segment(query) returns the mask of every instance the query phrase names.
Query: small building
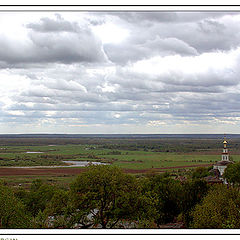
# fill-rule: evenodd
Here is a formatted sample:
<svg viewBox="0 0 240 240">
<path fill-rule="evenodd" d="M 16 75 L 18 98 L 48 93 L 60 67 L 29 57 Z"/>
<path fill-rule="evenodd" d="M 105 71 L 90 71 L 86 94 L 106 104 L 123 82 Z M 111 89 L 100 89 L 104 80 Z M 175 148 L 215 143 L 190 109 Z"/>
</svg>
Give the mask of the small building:
<svg viewBox="0 0 240 240">
<path fill-rule="evenodd" d="M 219 171 L 220 175 L 219 177 L 222 177 L 224 172 L 228 165 L 234 163 L 231 161 L 222 160 L 224 161 L 220 161 L 215 164 L 214 163 L 213 169 L 217 169 Z"/>
<path fill-rule="evenodd" d="M 224 182 L 217 176 L 208 176 L 203 178 L 205 179 L 204 180 L 208 182 L 206 183 L 213 184 L 220 184 Z"/>
</svg>

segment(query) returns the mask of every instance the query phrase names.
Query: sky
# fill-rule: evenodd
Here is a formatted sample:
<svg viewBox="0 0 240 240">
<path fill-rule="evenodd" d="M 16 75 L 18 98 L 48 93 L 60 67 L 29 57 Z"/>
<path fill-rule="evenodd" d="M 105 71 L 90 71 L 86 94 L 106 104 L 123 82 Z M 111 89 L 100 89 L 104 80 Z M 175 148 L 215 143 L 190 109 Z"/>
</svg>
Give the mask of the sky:
<svg viewBox="0 0 240 240">
<path fill-rule="evenodd" d="M 117 134 L 122 133 L 158 134 L 197 133 L 240 133 L 240 12 L 144 12 L 118 11 L 98 12 L 90 11 L 88 12 L 0 12 L 0 133 L 74 133 L 78 134 L 99 133 Z"/>
</svg>

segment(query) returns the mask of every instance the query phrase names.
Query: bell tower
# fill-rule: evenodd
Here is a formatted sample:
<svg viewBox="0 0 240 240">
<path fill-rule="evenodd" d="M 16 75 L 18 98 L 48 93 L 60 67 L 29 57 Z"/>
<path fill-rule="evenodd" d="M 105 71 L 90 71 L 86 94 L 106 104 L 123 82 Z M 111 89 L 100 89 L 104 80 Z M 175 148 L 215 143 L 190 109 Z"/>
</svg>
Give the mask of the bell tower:
<svg viewBox="0 0 240 240">
<path fill-rule="evenodd" d="M 224 137 L 223 146 L 224 144 L 223 148 L 222 157 L 222 161 L 229 161 L 229 155 L 227 147 L 227 143 L 225 135 Z"/>
</svg>

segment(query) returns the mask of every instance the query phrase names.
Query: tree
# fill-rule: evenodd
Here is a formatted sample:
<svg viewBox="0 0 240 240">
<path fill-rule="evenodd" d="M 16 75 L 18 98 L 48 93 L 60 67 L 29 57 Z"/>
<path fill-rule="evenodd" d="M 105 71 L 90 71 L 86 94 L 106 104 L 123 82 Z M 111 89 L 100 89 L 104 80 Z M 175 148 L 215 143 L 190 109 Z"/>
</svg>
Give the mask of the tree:
<svg viewBox="0 0 240 240">
<path fill-rule="evenodd" d="M 160 225 L 172 222 L 180 215 L 181 215 L 186 227 L 191 220 L 190 213 L 192 209 L 195 205 L 201 201 L 208 191 L 209 187 L 205 181 L 199 179 L 182 182 L 172 179 L 171 176 L 165 173 L 166 174 L 148 176 L 145 181 L 145 185 L 143 187 L 143 194 L 145 197 L 150 199 L 150 206 L 152 215 L 151 216 L 157 226 L 160 227 Z"/>
<path fill-rule="evenodd" d="M 227 181 L 227 182 L 235 184 L 240 184 L 240 163 L 235 163 L 233 164 L 229 164 L 225 170 L 223 176 Z"/>
<path fill-rule="evenodd" d="M 192 174 L 192 178 L 195 179 L 199 179 L 205 177 L 209 175 L 208 168 L 203 167 L 199 167 L 195 169 Z"/>
<path fill-rule="evenodd" d="M 94 225 L 99 225 L 103 228 L 113 228 L 121 220 L 130 220 L 136 217 L 139 201 L 138 194 L 139 192 L 135 177 L 130 175 L 124 174 L 119 168 L 108 166 L 102 166 L 89 166 L 86 172 L 81 173 L 71 185 L 71 190 L 72 202 L 78 214 L 78 218 L 79 222 L 86 226 L 90 221 Z"/>
<path fill-rule="evenodd" d="M 158 227 L 162 224 L 165 224 L 173 221 L 174 217 L 176 217 L 180 212 L 179 201 L 179 197 L 182 190 L 182 185 L 180 182 L 170 178 L 169 174 L 162 174 L 160 175 L 155 175 L 151 176 L 147 179 L 144 187 L 143 188 L 143 195 L 147 196 L 151 199 L 150 204 L 152 210 L 152 214 L 151 218 L 153 218 L 155 223 Z"/>
<path fill-rule="evenodd" d="M 37 179 L 38 180 L 33 181 L 32 185 L 31 186 L 30 192 L 27 192 L 27 194 L 23 200 L 26 205 L 28 211 L 35 217 L 36 217 L 40 210 L 42 213 L 45 209 L 47 205 L 51 200 L 56 190 L 56 187 L 51 185 L 45 184 L 41 181 Z"/>
<path fill-rule="evenodd" d="M 47 205 L 45 211 L 47 211 L 49 215 L 62 215 L 65 213 L 69 203 L 69 191 L 61 189 L 56 189 L 51 199 Z"/>
<path fill-rule="evenodd" d="M 181 193 L 179 195 L 179 199 L 178 203 L 182 213 L 184 222 L 186 227 L 188 227 L 191 220 L 192 220 L 191 213 L 192 210 L 197 203 L 198 203 L 205 197 L 209 190 L 209 186 L 206 181 L 198 179 L 197 180 L 193 180 L 187 181 L 182 185 Z"/>
<path fill-rule="evenodd" d="M 233 188 L 228 188 L 224 185 L 220 185 L 214 187 L 204 198 L 202 202 L 196 206 L 192 213 L 193 219 L 193 223 L 192 221 L 191 227 L 196 228 L 239 228 L 240 224 L 239 220 L 240 216 L 239 207 L 240 209 L 240 195 L 237 189 Z"/>
<path fill-rule="evenodd" d="M 14 192 L 8 187 L 0 184 L 0 228 L 30 228 L 31 226 L 31 218 L 29 214 L 27 212 L 23 203 L 18 199 L 14 196 Z"/>
<path fill-rule="evenodd" d="M 45 209 L 43 213 L 38 216 L 37 220 L 41 219 L 40 217 L 42 216 L 43 221 L 39 221 L 44 223 L 45 223 L 46 218 L 50 216 L 52 225 L 55 228 L 70 228 L 72 225 L 72 221 L 73 219 L 71 214 L 72 210 L 71 208 L 71 204 L 69 200 L 69 191 L 61 189 L 56 189 L 55 193 L 54 194 L 48 204 L 47 204 Z"/>
</svg>

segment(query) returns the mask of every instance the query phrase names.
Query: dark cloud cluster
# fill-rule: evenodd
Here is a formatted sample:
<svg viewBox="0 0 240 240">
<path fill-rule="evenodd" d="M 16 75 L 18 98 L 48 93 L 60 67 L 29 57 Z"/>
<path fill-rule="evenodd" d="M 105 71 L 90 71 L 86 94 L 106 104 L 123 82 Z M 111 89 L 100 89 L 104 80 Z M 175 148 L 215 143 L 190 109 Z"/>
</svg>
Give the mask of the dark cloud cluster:
<svg viewBox="0 0 240 240">
<path fill-rule="evenodd" d="M 56 14 L 56 19 L 51 19 L 46 17 L 42 18 L 41 18 L 39 23 L 30 23 L 26 25 L 26 27 L 38 32 L 76 32 L 81 31 L 77 22 L 71 22 L 64 20 L 60 14 Z"/>
<path fill-rule="evenodd" d="M 26 64 L 25 67 L 32 66 L 33 63 L 37 64 L 58 63 L 70 64 L 76 62 L 97 63 L 106 62 L 107 60 L 100 41 L 92 32 L 88 27 L 80 27 L 76 22 L 72 23 L 61 18 L 59 14 L 56 19 L 44 18 L 41 19 L 40 23 L 31 23 L 27 24 L 28 33 L 26 37 L 19 40 L 15 39 L 11 39 L 9 40 L 7 36 L 3 34 L 0 35 L 0 64 L 2 68 L 13 67 L 18 67 L 18 65 Z"/>
</svg>

